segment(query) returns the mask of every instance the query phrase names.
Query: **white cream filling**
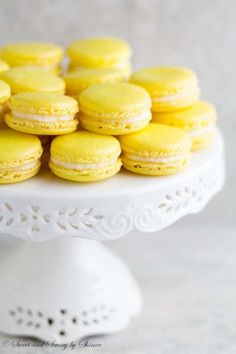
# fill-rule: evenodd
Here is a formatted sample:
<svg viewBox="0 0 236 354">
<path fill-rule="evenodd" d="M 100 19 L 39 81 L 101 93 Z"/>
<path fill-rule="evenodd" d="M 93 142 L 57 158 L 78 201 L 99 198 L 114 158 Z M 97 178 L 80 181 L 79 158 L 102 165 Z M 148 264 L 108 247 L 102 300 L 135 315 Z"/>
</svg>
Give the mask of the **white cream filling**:
<svg viewBox="0 0 236 354">
<path fill-rule="evenodd" d="M 152 97 L 152 101 L 155 103 L 160 103 L 165 102 L 174 101 L 191 96 L 193 94 L 199 94 L 200 92 L 199 88 L 198 87 L 194 87 L 189 89 L 183 92 L 171 95 L 169 95 L 161 97 Z"/>
<path fill-rule="evenodd" d="M 197 129 L 190 131 L 192 130 L 187 130 L 187 133 L 193 138 L 199 136 L 203 134 L 206 134 L 214 131 L 214 127 L 215 127 L 212 123 L 211 125 Z"/>
<path fill-rule="evenodd" d="M 169 157 L 147 157 L 133 154 L 127 153 L 125 153 L 124 156 L 128 159 L 135 161 L 139 161 L 155 163 L 167 163 L 169 162 L 182 160 L 185 156 L 185 154 L 181 154 Z"/>
<path fill-rule="evenodd" d="M 108 161 L 99 163 L 70 163 L 62 161 L 52 156 L 51 155 L 50 162 L 58 166 L 60 166 L 68 169 L 83 170 L 93 169 L 102 168 L 112 165 L 117 162 L 117 158 L 114 158 Z"/>
<path fill-rule="evenodd" d="M 45 122 L 51 123 L 61 121 L 70 121 L 74 119 L 74 115 L 66 115 L 62 116 L 48 115 L 49 116 L 43 115 L 31 114 L 19 112 L 13 110 L 12 113 L 14 116 L 15 117 L 24 119 L 32 121 Z"/>
<path fill-rule="evenodd" d="M 104 118 L 107 118 L 107 124 L 108 123 L 112 123 L 112 120 L 117 121 L 120 123 L 125 124 L 134 123 L 142 121 L 149 119 L 151 119 L 151 114 L 149 110 L 148 110 L 144 112 L 125 119 L 121 118 L 112 118 L 112 116 L 107 115 L 107 117 L 106 116 L 106 115 L 101 114 L 101 118 L 97 116 L 92 118 L 93 120 L 100 121 L 104 123 Z M 83 117 L 82 118 L 83 120 Z"/>
<path fill-rule="evenodd" d="M 23 171 L 36 167 L 40 160 L 41 159 L 38 159 L 34 161 L 21 166 L 15 166 L 4 168 L 0 168 L 0 171 L 12 171 L 16 170 L 19 171 Z"/>
</svg>

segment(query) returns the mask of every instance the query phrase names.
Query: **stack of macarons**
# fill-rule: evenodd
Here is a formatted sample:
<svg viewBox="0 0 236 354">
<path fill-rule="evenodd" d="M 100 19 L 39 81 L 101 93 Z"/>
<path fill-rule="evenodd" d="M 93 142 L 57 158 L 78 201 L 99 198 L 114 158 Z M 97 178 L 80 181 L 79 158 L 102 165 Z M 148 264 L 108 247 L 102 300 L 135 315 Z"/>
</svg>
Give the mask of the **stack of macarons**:
<svg viewBox="0 0 236 354">
<path fill-rule="evenodd" d="M 134 84 L 139 85 L 148 91 L 152 100 L 152 120 L 154 123 L 163 124 L 179 128 L 187 132 L 191 139 L 192 143 L 192 150 L 196 151 L 206 147 L 212 142 L 215 134 L 216 113 L 214 108 L 210 103 L 199 100 L 200 92 L 198 84 L 198 80 L 194 72 L 188 69 L 183 68 L 165 67 L 153 67 L 142 69 L 136 72 L 131 75 L 130 82 Z"/>
<path fill-rule="evenodd" d="M 63 63 L 63 49 L 51 43 L 19 43 L 7 45 L 1 49 L 0 70 L 0 184 L 20 182 L 34 176 L 40 170 L 40 159 L 43 151 L 51 146 L 48 164 L 52 172 L 60 178 L 80 182 L 98 181 L 115 175 L 123 167 L 132 172 L 144 175 L 156 176 L 174 174 L 185 168 L 191 156 L 191 150 L 197 150 L 207 146 L 212 138 L 216 116 L 213 106 L 205 102 L 199 100 L 199 90 L 197 77 L 191 70 L 180 68 L 147 68 L 131 74 L 131 49 L 125 41 L 113 38 L 92 38 L 75 41 L 68 46 L 66 53 L 70 64 L 66 67 Z"/>
</svg>

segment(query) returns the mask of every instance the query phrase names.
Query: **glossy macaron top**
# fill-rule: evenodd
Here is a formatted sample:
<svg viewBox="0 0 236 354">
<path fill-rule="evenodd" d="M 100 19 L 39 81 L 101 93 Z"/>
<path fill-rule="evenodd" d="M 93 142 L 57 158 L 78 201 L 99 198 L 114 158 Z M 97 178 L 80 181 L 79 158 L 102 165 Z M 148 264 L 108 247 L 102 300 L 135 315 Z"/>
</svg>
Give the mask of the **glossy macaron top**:
<svg viewBox="0 0 236 354">
<path fill-rule="evenodd" d="M 123 81 L 123 76 L 119 70 L 108 68 L 97 68 L 93 69 L 89 68 L 81 68 L 65 75 L 64 79 L 66 84 L 66 93 L 73 95 L 78 95 L 82 91 L 93 84 L 98 83 L 115 83 Z"/>
<path fill-rule="evenodd" d="M 120 136 L 119 140 L 121 144 L 122 150 L 131 153 L 137 154 L 141 156 L 154 157 L 162 156 L 175 155 L 182 152 L 189 151 L 191 147 L 191 141 L 189 137 L 185 132 L 180 129 L 172 127 L 166 125 L 150 123 L 147 127 L 140 131 L 131 134 Z"/>
<path fill-rule="evenodd" d="M 90 115 L 99 115 L 103 113 L 113 115 L 124 114 L 128 116 L 141 111 L 150 109 L 151 105 L 151 101 L 149 96 L 147 92 L 143 89 L 135 85 L 128 84 L 122 83 L 106 83 L 104 84 L 95 84 L 84 90 L 81 94 L 79 100 L 80 106 L 82 111 Z"/>
<path fill-rule="evenodd" d="M 215 122 L 217 118 L 216 112 L 214 106 L 207 102 L 203 101 L 199 101 L 191 106 L 187 108 L 174 111 L 167 113 L 153 113 L 153 121 L 169 125 L 177 126 L 181 128 L 188 129 L 192 129 L 207 126 Z"/>
<path fill-rule="evenodd" d="M 77 163 L 75 162 L 86 163 L 93 162 L 95 163 L 109 161 L 113 158 L 119 156 L 121 151 L 120 149 L 120 145 L 117 139 L 111 136 L 101 135 L 85 131 L 77 131 L 77 132 L 58 137 L 53 140 L 51 147 L 51 155 L 56 158 L 63 161 Z"/>
<path fill-rule="evenodd" d="M 60 94 L 52 93 L 44 93 L 46 92 L 40 93 L 33 92 L 31 93 L 20 93 L 12 96 L 9 102 L 9 106 L 13 112 L 16 111 L 22 113 L 32 114 L 53 115 L 64 115 L 68 114 L 69 115 L 76 114 L 78 111 L 78 104 L 76 100 L 71 97 Z"/>
<path fill-rule="evenodd" d="M 0 81 L 0 104 L 5 102 L 6 101 L 10 98 L 11 92 L 10 88 L 8 84 L 1 80 Z"/>
<path fill-rule="evenodd" d="M 8 83 L 11 88 L 12 94 L 24 92 L 48 92 L 59 93 L 63 94 L 65 91 L 65 83 L 62 79 L 51 72 L 45 70 L 37 67 L 31 68 L 33 67 L 15 67 L 8 70 L 1 74 L 1 79 Z"/>
<path fill-rule="evenodd" d="M 24 43 L 17 43 L 9 44 L 2 48 L 2 58 L 11 66 L 34 65 L 38 66 L 43 66 L 58 65 L 62 58 L 63 54 L 63 50 L 58 46 L 50 43 L 34 42 L 28 42 Z"/>
<path fill-rule="evenodd" d="M 67 52 L 72 62 L 76 63 L 76 65 L 80 66 L 91 67 L 89 68 L 108 67 L 115 68 L 119 69 L 124 62 L 128 62 L 131 56 L 131 50 L 127 42 L 116 38 L 91 38 L 87 39 L 82 39 L 74 42 L 69 45 Z"/>
<path fill-rule="evenodd" d="M 181 89 L 196 86 L 198 82 L 197 78 L 194 72 L 188 69 L 176 67 L 151 67 L 149 68 L 145 68 L 135 72 L 131 75 L 130 82 L 141 86 L 145 88 L 148 92 L 157 91 L 175 92 Z"/>
<path fill-rule="evenodd" d="M 1 73 L 9 69 L 9 65 L 4 61 L 0 59 L 0 73 Z"/>
<path fill-rule="evenodd" d="M 0 132 L 0 168 L 11 167 L 25 165 L 30 162 L 34 161 L 40 157 L 42 153 L 42 148 L 41 143 L 38 137 L 36 136 L 19 133 L 9 129 L 2 129 Z"/>
</svg>

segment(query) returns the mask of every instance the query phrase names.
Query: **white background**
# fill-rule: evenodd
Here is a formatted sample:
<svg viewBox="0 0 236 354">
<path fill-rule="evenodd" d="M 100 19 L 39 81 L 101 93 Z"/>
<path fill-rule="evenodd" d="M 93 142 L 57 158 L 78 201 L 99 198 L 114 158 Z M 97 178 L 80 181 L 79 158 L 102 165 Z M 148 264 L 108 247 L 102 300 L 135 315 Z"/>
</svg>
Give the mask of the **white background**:
<svg viewBox="0 0 236 354">
<path fill-rule="evenodd" d="M 203 98 L 211 101 L 217 108 L 220 126 L 226 140 L 227 170 L 227 181 L 225 189 L 215 198 L 201 214 L 187 217 L 163 232 L 150 235 L 133 234 L 121 240 L 115 241 L 111 246 L 120 252 L 131 266 L 143 289 L 144 295 L 144 309 L 142 314 L 127 331 L 117 335 L 96 340 L 103 343 L 103 347 L 97 351 L 103 353 L 155 354 L 236 353 L 236 224 L 235 220 L 236 198 L 235 178 L 236 174 L 235 154 L 236 140 L 236 2 L 232 0 L 76 0 L 0 0 L 0 47 L 9 42 L 34 40 L 55 42 L 65 46 L 71 41 L 80 37 L 104 35 L 115 36 L 127 39 L 133 48 L 133 65 L 135 69 L 152 65 L 164 65 L 187 66 L 196 71 L 199 77 Z"/>
</svg>

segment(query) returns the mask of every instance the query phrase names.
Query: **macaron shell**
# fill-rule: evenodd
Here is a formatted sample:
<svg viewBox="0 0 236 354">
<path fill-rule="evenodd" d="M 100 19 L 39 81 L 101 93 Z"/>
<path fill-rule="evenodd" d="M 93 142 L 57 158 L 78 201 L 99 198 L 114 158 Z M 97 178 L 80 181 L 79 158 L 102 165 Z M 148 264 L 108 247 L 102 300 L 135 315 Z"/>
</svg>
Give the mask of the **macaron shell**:
<svg viewBox="0 0 236 354">
<path fill-rule="evenodd" d="M 153 122 L 169 125 L 176 127 L 181 128 L 188 130 L 193 130 L 199 128 L 208 126 L 215 123 L 217 119 L 215 108 L 209 103 L 204 101 L 200 101 L 195 104 L 187 108 L 170 112 L 165 113 L 161 113 L 153 112 L 152 115 Z"/>
<path fill-rule="evenodd" d="M 80 93 L 85 89 L 93 84 L 104 83 L 115 83 L 122 82 L 124 79 L 122 73 L 118 70 L 107 68 L 100 68 L 92 69 L 86 68 L 82 68 L 65 75 L 64 79 L 66 84 L 66 91 L 68 95 L 76 96 Z"/>
<path fill-rule="evenodd" d="M 86 67 L 94 68 L 107 67 L 114 68 L 121 62 L 128 61 L 131 56 L 131 50 L 128 44 L 124 41 L 114 38 L 93 38 L 89 39 L 84 39 L 76 41 L 70 44 L 67 50 L 67 52 L 72 62 L 76 63 L 78 65 Z"/>
<path fill-rule="evenodd" d="M 1 79 L 0 82 L 0 104 L 4 103 L 9 99 L 11 95 L 11 91 L 9 85 L 3 81 Z"/>
<path fill-rule="evenodd" d="M 65 84 L 63 80 L 50 72 L 44 70 L 39 68 L 21 67 L 13 68 L 1 74 L 1 79 L 8 83 L 11 88 L 12 94 L 15 94 L 23 92 L 51 92 L 55 93 L 64 94 L 65 90 Z"/>
<path fill-rule="evenodd" d="M 117 173 L 118 173 L 121 167 L 121 162 L 119 158 L 115 163 L 110 166 L 109 166 L 102 168 L 96 169 L 80 170 L 76 170 L 64 168 L 60 166 L 56 165 L 51 162 L 49 164 L 50 168 L 55 175 L 64 179 L 77 182 L 89 182 L 98 181 L 109 178 L 113 176 Z"/>
<path fill-rule="evenodd" d="M 172 94 L 181 91 L 185 88 L 196 86 L 198 82 L 197 78 L 194 72 L 188 69 L 175 67 L 152 67 L 148 68 L 145 68 L 135 72 L 131 75 L 130 82 L 134 84 L 139 85 L 145 88 L 149 92 L 156 92 L 162 95 Z"/>
<path fill-rule="evenodd" d="M 121 150 L 119 142 L 116 138 L 109 136 L 105 136 L 85 131 L 77 131 L 77 132 L 63 136 L 55 138 L 51 145 L 51 155 L 61 160 L 66 162 L 81 163 L 96 163 L 105 162 L 110 160 L 115 157 L 116 159 L 120 154 Z"/>
<path fill-rule="evenodd" d="M 34 65 L 38 65 L 42 66 L 53 65 L 55 64 L 58 65 L 62 58 L 63 54 L 63 50 L 58 46 L 53 44 L 47 43 L 37 43 L 29 42 L 27 43 L 20 43 L 10 44 L 2 48 L 2 58 L 11 66 Z"/>
<path fill-rule="evenodd" d="M 78 104 L 76 100 L 71 97 L 59 94 L 49 93 L 44 92 L 38 93 L 33 92 L 31 93 L 20 93 L 11 97 L 9 104 L 10 108 L 15 111 L 23 113 L 47 115 L 65 115 L 76 114 L 78 111 Z"/>
<path fill-rule="evenodd" d="M 5 114 L 5 120 L 6 124 L 12 129 L 20 132 L 37 135 L 57 135 L 66 134 L 74 132 L 77 128 L 79 120 L 75 119 L 68 121 L 47 122 L 31 121 L 27 119 L 19 118 L 11 114 Z"/>
<path fill-rule="evenodd" d="M 185 152 L 189 152 L 191 145 L 191 141 L 187 133 L 178 128 L 170 127 L 166 125 L 150 123 L 147 127 L 140 131 L 135 133 L 122 136 L 118 137 L 123 151 L 148 157 L 161 157 L 172 156 L 181 153 Z"/>
<path fill-rule="evenodd" d="M 21 182 L 29 179 L 36 175 L 39 172 L 41 164 L 39 160 L 36 165 L 26 170 L 16 170 L 18 169 L 12 171 L 2 172 L 0 169 L 0 184 L 9 184 Z"/>
<path fill-rule="evenodd" d="M 186 167 L 188 163 L 190 154 L 186 153 L 183 159 L 174 161 L 167 163 L 155 163 L 140 161 L 136 161 L 129 159 L 124 155 L 122 155 L 122 161 L 124 168 L 125 168 L 130 171 L 138 174 L 152 176 L 160 176 L 171 175 L 179 172 L 186 168 Z"/>
<path fill-rule="evenodd" d="M 138 113 L 142 110 L 146 109 L 150 109 L 151 105 L 150 97 L 147 92 L 143 89 L 135 85 L 127 84 L 123 83 L 111 84 L 108 83 L 104 84 L 95 84 L 83 91 L 80 96 L 79 101 L 80 106 L 82 111 L 88 114 L 95 115 L 100 115 L 105 113 L 109 113 L 117 115 L 120 113 L 127 116 L 131 114 Z"/>
</svg>

